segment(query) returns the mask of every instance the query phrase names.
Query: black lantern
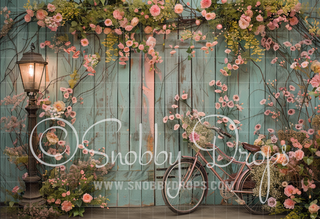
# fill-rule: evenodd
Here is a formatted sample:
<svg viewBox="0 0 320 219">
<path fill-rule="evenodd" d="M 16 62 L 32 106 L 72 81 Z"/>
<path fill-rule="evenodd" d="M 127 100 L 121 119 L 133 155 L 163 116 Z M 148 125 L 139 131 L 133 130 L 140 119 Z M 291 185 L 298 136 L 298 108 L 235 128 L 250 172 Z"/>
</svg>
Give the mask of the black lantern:
<svg viewBox="0 0 320 219">
<path fill-rule="evenodd" d="M 21 76 L 25 92 L 38 92 L 45 67 L 48 63 L 43 59 L 42 55 L 38 53 L 34 53 L 33 51 L 35 48 L 34 44 L 32 42 L 31 47 L 31 52 L 24 53 L 23 56 L 20 61 L 16 62 L 19 66 Z"/>
</svg>

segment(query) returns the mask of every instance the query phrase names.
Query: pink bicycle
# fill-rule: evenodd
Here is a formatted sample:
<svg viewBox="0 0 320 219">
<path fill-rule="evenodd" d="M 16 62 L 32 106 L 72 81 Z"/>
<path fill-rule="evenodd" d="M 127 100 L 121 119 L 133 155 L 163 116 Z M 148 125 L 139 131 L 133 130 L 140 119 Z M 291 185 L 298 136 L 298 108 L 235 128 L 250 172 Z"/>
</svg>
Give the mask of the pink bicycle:
<svg viewBox="0 0 320 219">
<path fill-rule="evenodd" d="M 193 157 L 189 156 L 182 156 L 180 172 L 181 186 L 179 186 L 179 166 L 178 161 L 169 167 L 166 171 L 163 177 L 163 187 L 162 194 L 165 204 L 174 212 L 178 214 L 185 214 L 193 212 L 202 202 L 208 191 L 208 175 L 203 165 L 200 160 L 204 161 L 205 166 L 209 163 L 199 150 Z M 238 161 L 228 156 L 215 145 L 216 152 L 229 162 L 232 160 L 232 163 L 240 165 L 240 170 L 235 174 L 228 174 L 223 168 L 219 167 L 227 177 L 224 180 L 215 169 L 211 167 L 210 169 L 215 176 L 220 180 L 224 188 L 224 192 L 229 194 L 234 195 L 238 198 L 237 202 L 240 204 L 245 206 L 250 213 L 255 214 L 268 214 L 269 212 L 264 208 L 259 199 L 259 197 L 253 194 L 253 190 L 255 187 L 255 183 L 251 177 L 251 170 L 254 165 L 253 163 L 247 163 L 250 156 L 255 152 L 260 151 L 260 147 L 253 145 L 242 143 L 243 148 L 249 151 L 249 153 L 244 162 Z M 213 129 L 222 137 L 231 137 L 231 135 L 216 127 L 210 127 Z M 207 147 L 215 147 L 211 144 L 207 144 Z M 212 159 L 211 153 L 207 152 L 211 158 Z M 234 182 L 231 185 L 230 182 Z"/>
</svg>

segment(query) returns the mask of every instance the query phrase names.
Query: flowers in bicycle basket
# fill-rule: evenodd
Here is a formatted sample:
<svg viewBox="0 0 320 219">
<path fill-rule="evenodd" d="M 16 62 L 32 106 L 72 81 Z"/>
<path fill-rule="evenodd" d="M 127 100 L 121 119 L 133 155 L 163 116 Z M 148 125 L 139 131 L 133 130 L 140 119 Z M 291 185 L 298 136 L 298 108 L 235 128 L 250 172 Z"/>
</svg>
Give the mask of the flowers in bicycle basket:
<svg viewBox="0 0 320 219">
<path fill-rule="evenodd" d="M 200 140 L 200 135 L 199 135 L 195 132 L 191 132 L 189 136 L 189 141 L 194 143 L 195 142 L 199 140 Z"/>
</svg>

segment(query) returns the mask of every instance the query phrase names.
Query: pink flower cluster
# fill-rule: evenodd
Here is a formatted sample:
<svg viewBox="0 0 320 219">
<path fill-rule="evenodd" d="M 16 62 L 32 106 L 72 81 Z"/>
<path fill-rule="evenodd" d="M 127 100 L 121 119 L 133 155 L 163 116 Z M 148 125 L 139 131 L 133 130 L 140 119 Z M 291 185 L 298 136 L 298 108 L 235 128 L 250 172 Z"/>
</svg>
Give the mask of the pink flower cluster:
<svg viewBox="0 0 320 219">
<path fill-rule="evenodd" d="M 46 17 L 44 20 L 45 25 L 52 31 L 57 31 L 57 29 L 61 24 L 62 19 L 63 19 L 61 14 L 59 13 L 58 13 L 52 17 Z M 39 26 L 41 26 L 40 24 Z"/>
<path fill-rule="evenodd" d="M 265 50 L 270 50 L 270 48 L 273 48 L 274 51 L 277 51 L 279 48 L 279 44 L 274 42 L 272 39 L 273 38 L 268 37 L 270 38 L 265 38 L 265 37 L 261 39 L 261 46 L 265 48 L 267 49 Z"/>
<path fill-rule="evenodd" d="M 202 10 L 201 14 L 204 18 L 205 16 L 205 19 L 209 21 L 210 20 L 214 20 L 216 18 L 216 14 L 213 12 L 209 13 L 208 14 L 206 10 Z M 202 1 L 206 1 L 208 0 L 204 0 Z"/>
<path fill-rule="evenodd" d="M 302 179 L 301 182 L 302 188 L 304 192 L 307 192 L 309 188 L 311 189 L 315 189 L 316 187 L 315 183 L 314 185 L 314 180 L 310 181 L 308 178 L 308 182 L 306 186 L 304 183 L 304 179 Z"/>
<path fill-rule="evenodd" d="M 242 14 L 239 21 L 239 27 L 242 29 L 246 29 L 250 26 L 251 18 L 250 16 L 246 15 L 247 13 L 246 11 L 246 14 Z M 250 11 L 250 15 L 253 16 L 251 15 L 252 11 L 251 10 L 247 10 Z"/>
<path fill-rule="evenodd" d="M 224 69 L 220 69 L 220 73 L 225 76 L 229 76 L 229 73 L 228 72 L 232 70 L 237 70 L 239 69 L 239 65 L 241 65 L 245 63 L 245 59 L 243 59 L 241 55 L 238 55 L 237 58 L 234 63 L 236 64 L 231 64 L 231 62 L 229 62 L 228 58 L 225 58 L 225 64 L 227 64 L 227 65 Z M 226 48 L 225 53 L 229 54 L 232 51 L 228 49 L 227 50 Z"/>
<path fill-rule="evenodd" d="M 94 73 L 96 73 L 95 69 L 94 69 L 99 62 L 100 60 L 100 56 L 96 54 L 89 54 L 84 56 L 84 60 L 85 62 L 83 66 L 87 69 L 88 72 L 92 72 L 87 75 L 89 75 L 93 76 Z"/>
<path fill-rule="evenodd" d="M 193 142 L 194 143 L 200 139 L 200 135 L 195 132 L 191 132 L 193 133 L 190 133 L 189 137 L 188 137 L 190 142 Z"/>
</svg>

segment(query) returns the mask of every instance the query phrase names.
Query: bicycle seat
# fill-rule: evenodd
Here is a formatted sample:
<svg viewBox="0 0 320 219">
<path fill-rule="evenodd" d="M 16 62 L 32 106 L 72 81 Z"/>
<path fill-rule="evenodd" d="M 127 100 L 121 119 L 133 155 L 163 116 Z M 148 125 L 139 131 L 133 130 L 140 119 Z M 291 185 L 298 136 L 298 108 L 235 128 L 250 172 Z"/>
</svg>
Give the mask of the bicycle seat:
<svg viewBox="0 0 320 219">
<path fill-rule="evenodd" d="M 251 152 L 256 152 L 260 151 L 260 147 L 255 145 L 253 145 L 246 143 L 243 142 L 242 144 L 243 148 Z"/>
</svg>

